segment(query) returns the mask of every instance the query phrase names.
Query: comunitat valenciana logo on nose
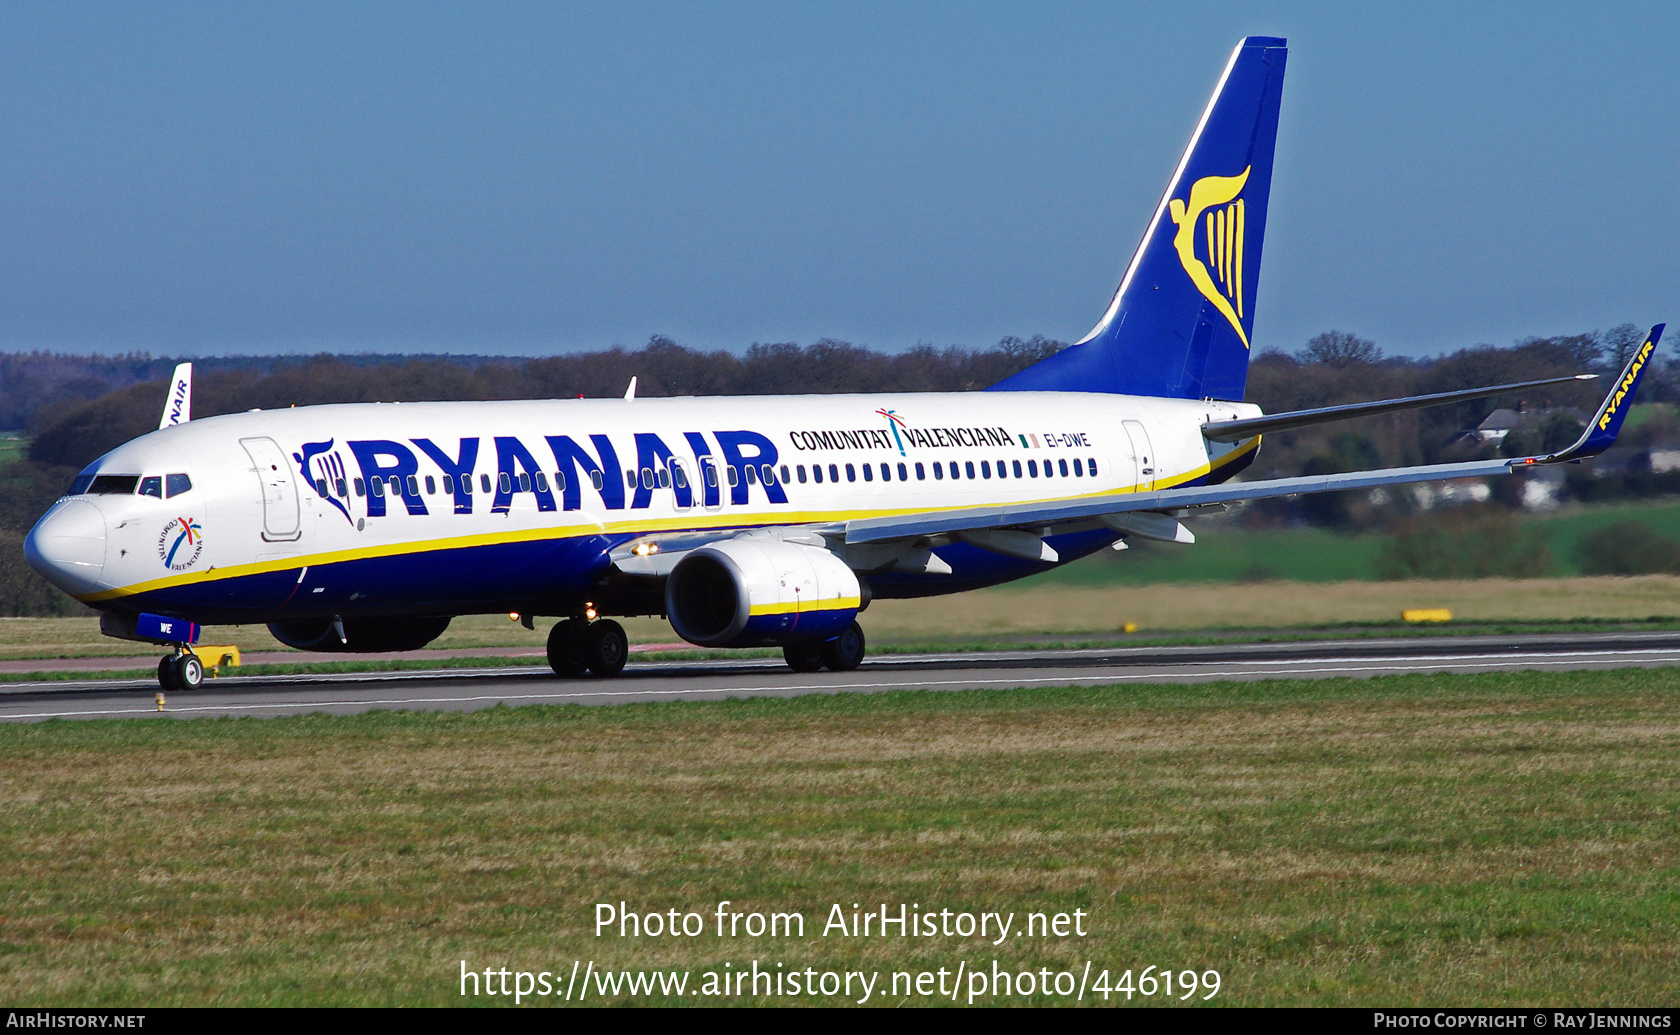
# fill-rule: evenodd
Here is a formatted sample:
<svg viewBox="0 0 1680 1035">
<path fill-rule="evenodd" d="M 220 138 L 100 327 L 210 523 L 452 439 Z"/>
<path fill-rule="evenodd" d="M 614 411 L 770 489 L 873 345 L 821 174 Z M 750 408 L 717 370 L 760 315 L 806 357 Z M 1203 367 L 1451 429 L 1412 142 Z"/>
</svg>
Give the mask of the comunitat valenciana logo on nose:
<svg viewBox="0 0 1680 1035">
<path fill-rule="evenodd" d="M 191 567 L 199 557 L 203 547 L 203 536 L 201 527 L 192 517 L 178 517 L 165 524 L 157 542 L 158 554 L 165 567 L 173 571 L 182 571 Z"/>
<path fill-rule="evenodd" d="M 1244 315 L 1245 221 L 1245 202 L 1240 196 L 1252 167 L 1235 176 L 1208 176 L 1197 180 L 1190 188 L 1188 201 L 1174 197 L 1169 203 L 1169 212 L 1178 229 L 1172 240 L 1184 269 L 1203 296 L 1224 315 L 1246 347 L 1250 346 L 1241 322 Z M 1198 246 L 1205 246 L 1205 251 L 1198 256 Z"/>
</svg>

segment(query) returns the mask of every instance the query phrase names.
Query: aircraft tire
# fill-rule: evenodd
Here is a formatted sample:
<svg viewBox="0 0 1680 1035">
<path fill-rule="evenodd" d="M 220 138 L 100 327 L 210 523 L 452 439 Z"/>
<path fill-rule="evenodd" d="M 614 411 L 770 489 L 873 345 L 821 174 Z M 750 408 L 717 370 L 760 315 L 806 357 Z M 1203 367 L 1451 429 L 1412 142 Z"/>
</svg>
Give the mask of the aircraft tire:
<svg viewBox="0 0 1680 1035">
<path fill-rule="evenodd" d="M 793 671 L 803 673 L 819 671 L 825 663 L 822 645 L 808 642 L 785 644 L 783 650 L 785 661 Z"/>
<path fill-rule="evenodd" d="M 629 654 L 627 636 L 619 623 L 611 620 L 599 620 L 588 628 L 588 668 L 596 675 L 602 677 L 616 676 L 624 669 Z"/>
<path fill-rule="evenodd" d="M 160 659 L 157 670 L 157 677 L 161 688 L 165 691 L 172 691 L 177 689 L 174 677 L 172 657 L 167 656 Z"/>
<path fill-rule="evenodd" d="M 583 676 L 589 668 L 587 651 L 588 629 L 587 623 L 582 618 L 571 618 L 558 623 L 552 629 L 547 640 L 547 657 L 552 670 L 561 678 L 578 678 Z"/>
<path fill-rule="evenodd" d="M 861 663 L 866 653 L 866 641 L 860 625 L 855 620 L 839 636 L 822 644 L 820 649 L 823 662 L 830 670 L 838 672 L 855 670 Z"/>
<path fill-rule="evenodd" d="M 200 659 L 192 654 L 183 654 L 171 660 L 171 675 L 176 688 L 184 691 L 198 689 L 204 682 L 204 670 Z"/>
</svg>

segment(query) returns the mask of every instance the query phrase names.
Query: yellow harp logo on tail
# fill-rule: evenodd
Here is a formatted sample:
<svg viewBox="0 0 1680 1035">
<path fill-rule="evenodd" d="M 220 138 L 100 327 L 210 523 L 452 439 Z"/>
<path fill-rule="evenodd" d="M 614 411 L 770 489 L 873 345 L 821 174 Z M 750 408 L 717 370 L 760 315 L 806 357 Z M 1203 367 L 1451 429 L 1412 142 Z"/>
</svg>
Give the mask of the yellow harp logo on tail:
<svg viewBox="0 0 1680 1035">
<path fill-rule="evenodd" d="M 1178 228 L 1173 242 L 1184 269 L 1203 296 L 1223 314 L 1248 349 L 1249 343 L 1241 322 L 1244 315 L 1245 221 L 1245 202 L 1240 196 L 1252 167 L 1235 176 L 1210 176 L 1199 179 L 1190 187 L 1188 202 L 1174 197 L 1169 203 L 1169 214 Z M 1205 239 L 1206 259 L 1196 255 L 1196 245 Z"/>
</svg>

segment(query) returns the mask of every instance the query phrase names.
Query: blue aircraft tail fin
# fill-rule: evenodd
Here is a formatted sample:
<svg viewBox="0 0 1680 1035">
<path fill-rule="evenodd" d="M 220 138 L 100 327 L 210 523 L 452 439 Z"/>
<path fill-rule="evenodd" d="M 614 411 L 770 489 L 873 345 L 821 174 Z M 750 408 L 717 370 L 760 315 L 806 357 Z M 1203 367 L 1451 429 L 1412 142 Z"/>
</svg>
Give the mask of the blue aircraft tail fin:
<svg viewBox="0 0 1680 1035">
<path fill-rule="evenodd" d="M 991 387 L 995 390 L 1091 391 L 1166 397 L 1240 400 L 1244 393 L 1287 50 L 1284 39 L 1249 36 L 1237 46 L 1108 309 L 1096 327 L 1077 344 Z"/>
</svg>

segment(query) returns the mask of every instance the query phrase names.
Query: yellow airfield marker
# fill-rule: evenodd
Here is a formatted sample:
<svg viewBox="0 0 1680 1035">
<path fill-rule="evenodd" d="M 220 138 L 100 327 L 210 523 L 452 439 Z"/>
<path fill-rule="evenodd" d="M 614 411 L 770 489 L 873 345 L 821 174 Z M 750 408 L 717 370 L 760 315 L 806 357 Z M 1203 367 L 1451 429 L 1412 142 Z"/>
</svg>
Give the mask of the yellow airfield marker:
<svg viewBox="0 0 1680 1035">
<path fill-rule="evenodd" d="M 1427 622 L 1447 622 L 1452 620 L 1451 610 L 1444 608 L 1426 608 L 1424 609 L 1406 609 L 1401 612 L 1401 616 L 1404 621 L 1416 623 Z"/>
<path fill-rule="evenodd" d="M 241 657 L 239 648 L 233 645 L 219 646 L 196 645 L 192 650 L 200 659 L 209 674 L 213 677 L 219 677 L 220 670 L 225 667 L 241 667 Z"/>
</svg>

